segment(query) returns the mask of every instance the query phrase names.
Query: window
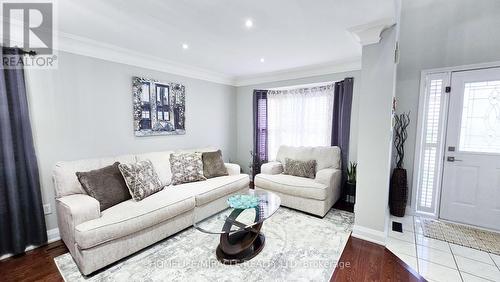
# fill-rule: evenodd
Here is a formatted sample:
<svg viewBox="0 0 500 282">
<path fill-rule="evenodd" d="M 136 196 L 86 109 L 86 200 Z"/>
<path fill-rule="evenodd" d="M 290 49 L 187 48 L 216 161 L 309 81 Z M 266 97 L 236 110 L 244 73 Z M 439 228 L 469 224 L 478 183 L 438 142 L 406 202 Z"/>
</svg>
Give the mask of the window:
<svg viewBox="0 0 500 282">
<path fill-rule="evenodd" d="M 435 214 L 437 210 L 438 189 L 440 184 L 440 168 L 442 164 L 441 160 L 444 137 L 445 116 L 444 111 L 446 104 L 445 88 L 448 82 L 448 74 L 444 73 L 439 73 L 435 74 L 429 74 L 425 79 L 425 90 L 424 95 L 421 99 L 423 122 L 420 129 L 421 145 L 418 161 L 417 189 L 416 212 L 421 212 Z"/>
<path fill-rule="evenodd" d="M 308 88 L 294 88 L 275 90 L 270 90 L 267 95 L 268 105 L 268 156 L 270 160 L 275 159 L 280 145 L 301 146 L 331 146 L 331 140 L 333 109 L 334 93 L 334 84 Z"/>
<path fill-rule="evenodd" d="M 460 151 L 491 153 L 500 153 L 500 81 L 483 81 L 479 82 L 465 83 L 464 88 L 464 93 L 459 146 Z"/>
</svg>

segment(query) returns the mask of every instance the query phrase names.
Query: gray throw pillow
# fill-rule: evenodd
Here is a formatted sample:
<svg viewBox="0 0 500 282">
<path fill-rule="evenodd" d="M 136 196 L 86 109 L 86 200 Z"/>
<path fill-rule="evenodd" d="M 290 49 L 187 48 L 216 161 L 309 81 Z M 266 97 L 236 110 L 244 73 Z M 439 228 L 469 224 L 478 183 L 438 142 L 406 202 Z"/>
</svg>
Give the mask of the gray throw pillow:
<svg viewBox="0 0 500 282">
<path fill-rule="evenodd" d="M 287 158 L 285 158 L 284 174 L 302 177 L 311 178 L 315 178 L 316 170 L 316 160 L 300 161 Z"/>
<path fill-rule="evenodd" d="M 207 180 L 203 174 L 203 170 L 202 153 L 196 152 L 198 153 L 174 153 L 170 155 L 170 160 L 172 176 L 172 184 L 175 185 L 185 183 Z"/>
<path fill-rule="evenodd" d="M 127 186 L 119 169 L 119 162 L 115 162 L 113 165 L 107 166 L 100 169 L 93 170 L 86 172 L 76 172 L 76 175 L 83 188 L 87 193 L 90 196 L 94 198 L 99 202 L 101 211 L 102 211 L 131 198 Z"/>
<path fill-rule="evenodd" d="M 219 150 L 215 152 L 203 152 L 202 154 L 203 168 L 203 173 L 206 178 L 212 178 L 222 176 L 227 176 L 228 172 L 226 167 L 222 158 L 222 154 L 221 150 Z"/>
<path fill-rule="evenodd" d="M 120 164 L 119 167 L 131 195 L 134 200 L 139 201 L 153 194 L 162 190 L 163 188 L 157 174 L 154 169 L 150 160 L 145 160 L 136 163 L 128 164 Z"/>
</svg>

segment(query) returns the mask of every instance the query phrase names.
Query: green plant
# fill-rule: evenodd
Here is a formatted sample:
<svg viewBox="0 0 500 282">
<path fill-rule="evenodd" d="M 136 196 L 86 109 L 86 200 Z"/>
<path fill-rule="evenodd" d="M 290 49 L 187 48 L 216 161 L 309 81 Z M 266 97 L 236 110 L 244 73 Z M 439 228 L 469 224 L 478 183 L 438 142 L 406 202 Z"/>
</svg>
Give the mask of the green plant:
<svg viewBox="0 0 500 282">
<path fill-rule="evenodd" d="M 356 184 L 357 165 L 357 163 L 355 162 L 350 162 L 350 164 L 348 168 L 347 169 L 347 182 L 350 184 Z"/>
</svg>

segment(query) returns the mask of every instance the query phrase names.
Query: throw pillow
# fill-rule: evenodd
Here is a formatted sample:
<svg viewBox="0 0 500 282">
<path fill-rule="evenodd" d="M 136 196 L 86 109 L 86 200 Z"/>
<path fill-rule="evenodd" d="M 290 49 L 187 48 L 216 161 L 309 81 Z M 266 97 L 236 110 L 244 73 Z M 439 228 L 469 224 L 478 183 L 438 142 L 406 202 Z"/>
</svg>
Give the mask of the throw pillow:
<svg viewBox="0 0 500 282">
<path fill-rule="evenodd" d="M 184 183 L 206 180 L 205 176 L 203 174 L 203 170 L 202 153 L 174 153 L 170 155 L 170 160 L 172 175 L 172 184 L 176 185 Z"/>
<path fill-rule="evenodd" d="M 285 158 L 284 174 L 302 177 L 313 178 L 315 178 L 316 170 L 316 161 L 314 160 L 302 161 Z"/>
<path fill-rule="evenodd" d="M 162 190 L 163 188 L 157 174 L 154 169 L 152 163 L 148 160 L 144 160 L 136 163 L 128 164 L 120 164 L 119 168 L 121 172 L 129 190 L 130 194 L 134 200 L 139 201 L 153 194 Z"/>
<path fill-rule="evenodd" d="M 222 176 L 227 176 L 228 172 L 226 167 L 222 158 L 222 154 L 221 150 L 217 150 L 219 151 L 211 152 L 203 152 L 202 154 L 203 168 L 203 173 L 206 178 L 212 178 Z"/>
<path fill-rule="evenodd" d="M 107 166 L 100 169 L 93 170 L 86 172 L 76 172 L 76 175 L 83 188 L 87 193 L 90 196 L 94 198 L 99 202 L 101 211 L 102 211 L 131 198 L 126 184 L 119 170 L 119 162 L 115 162 L 113 165 Z"/>
</svg>

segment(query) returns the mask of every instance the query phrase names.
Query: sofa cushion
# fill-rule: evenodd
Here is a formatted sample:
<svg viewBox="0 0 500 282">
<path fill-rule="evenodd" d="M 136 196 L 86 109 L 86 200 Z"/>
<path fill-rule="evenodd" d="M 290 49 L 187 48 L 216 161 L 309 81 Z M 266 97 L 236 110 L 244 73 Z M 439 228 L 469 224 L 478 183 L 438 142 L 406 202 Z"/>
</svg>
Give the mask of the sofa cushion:
<svg viewBox="0 0 500 282">
<path fill-rule="evenodd" d="M 289 158 L 285 158 L 284 174 L 296 176 L 301 177 L 311 178 L 315 178 L 316 172 L 316 160 L 310 160 L 306 161 L 294 160 Z"/>
<path fill-rule="evenodd" d="M 183 193 L 187 193 L 195 196 L 196 200 L 196 206 L 200 206 L 237 191 L 249 186 L 249 179 L 248 175 L 244 174 L 237 175 L 233 175 L 217 177 L 209 179 L 205 181 L 188 183 L 183 184 L 167 188 L 166 190 L 173 189 L 182 191 Z"/>
<path fill-rule="evenodd" d="M 147 153 L 136 155 L 136 161 L 150 160 L 161 182 L 162 186 L 167 186 L 171 184 L 171 180 L 172 176 L 170 164 L 170 155 L 174 151 L 164 151 L 162 152 L 155 152 Z"/>
<path fill-rule="evenodd" d="M 86 171 L 98 169 L 112 164 L 116 162 L 135 162 L 135 156 L 131 155 L 125 155 L 121 156 L 107 158 L 79 160 L 75 161 L 58 162 L 55 166 L 53 173 L 53 175 L 55 186 L 56 198 L 58 198 L 69 195 L 78 194 L 86 194 L 76 176 L 76 172 L 81 171 Z"/>
<path fill-rule="evenodd" d="M 80 249 L 88 249 L 103 243 L 123 237 L 160 223 L 188 211 L 192 210 L 195 206 L 195 199 L 191 194 L 180 191 L 173 193 L 165 189 L 148 197 L 143 200 L 138 202 L 131 199 L 114 206 L 102 212 L 100 218 L 88 221 L 80 224 L 75 227 L 75 241 Z"/>
<path fill-rule="evenodd" d="M 326 168 L 333 168 L 340 169 L 341 165 L 341 161 L 340 148 L 335 146 L 313 147 L 302 147 L 284 146 L 280 146 L 277 155 L 276 160 L 285 165 L 285 158 L 289 158 L 291 159 L 305 161 L 313 159 L 316 160 L 317 164 L 316 170 L 320 170 Z"/>
<path fill-rule="evenodd" d="M 260 174 L 255 177 L 255 186 L 267 190 L 276 191 L 281 193 L 305 198 L 309 198 L 319 200 L 326 200 L 328 193 L 328 186 L 317 182 L 313 179 L 282 174 L 272 175 Z"/>
<path fill-rule="evenodd" d="M 203 170 L 202 153 L 198 152 L 194 153 L 174 153 L 170 155 L 170 160 L 172 172 L 172 184 L 175 185 L 185 183 L 207 180 L 203 174 Z"/>
<path fill-rule="evenodd" d="M 87 194 L 100 202 L 100 210 L 102 211 L 121 202 L 125 201 L 131 198 L 129 191 L 122 175 L 118 167 L 120 162 L 116 162 L 112 165 L 95 170 L 84 172 L 76 172 L 77 177 L 83 188 L 87 193 Z"/>
<path fill-rule="evenodd" d="M 221 150 L 219 150 L 215 152 L 203 152 L 202 154 L 203 168 L 203 173 L 206 178 L 212 178 L 222 176 L 226 176 L 228 175 L 228 171 L 226 167 L 222 158 L 222 154 Z"/>
<path fill-rule="evenodd" d="M 119 164 L 119 168 L 121 172 L 132 197 L 134 200 L 139 201 L 161 190 L 163 187 L 152 165 L 151 161 L 146 160 L 138 162 L 126 164 L 124 163 Z"/>
</svg>

